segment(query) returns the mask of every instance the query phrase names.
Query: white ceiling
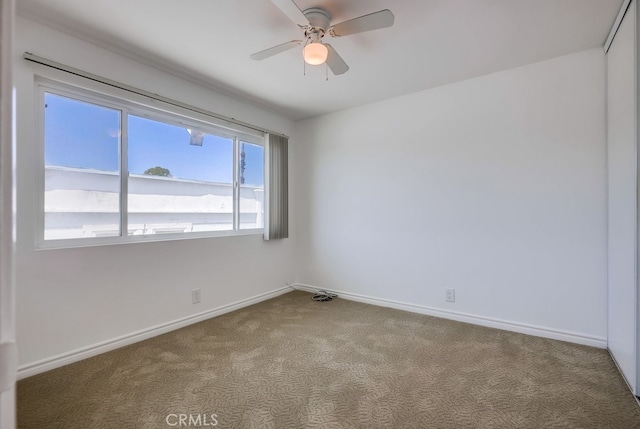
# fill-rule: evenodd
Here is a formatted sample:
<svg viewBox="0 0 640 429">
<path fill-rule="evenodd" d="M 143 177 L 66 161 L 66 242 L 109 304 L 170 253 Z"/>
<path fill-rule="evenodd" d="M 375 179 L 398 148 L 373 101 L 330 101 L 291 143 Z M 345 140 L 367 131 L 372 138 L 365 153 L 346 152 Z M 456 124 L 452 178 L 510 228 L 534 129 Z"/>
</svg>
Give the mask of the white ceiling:
<svg viewBox="0 0 640 429">
<path fill-rule="evenodd" d="M 308 67 L 304 76 L 300 49 L 294 49 L 259 62 L 249 59 L 250 54 L 283 42 L 303 38 L 299 29 L 269 0 L 17 0 L 19 14 L 81 37 L 173 72 L 177 72 L 227 94 L 231 93 L 279 112 L 292 119 L 300 119 L 369 103 L 603 45 L 623 0 L 294 0 L 299 8 L 321 7 L 330 12 L 335 23 L 387 8 L 395 14 L 394 27 L 329 40 L 350 67 L 346 74 L 325 79 L 325 66 Z"/>
</svg>

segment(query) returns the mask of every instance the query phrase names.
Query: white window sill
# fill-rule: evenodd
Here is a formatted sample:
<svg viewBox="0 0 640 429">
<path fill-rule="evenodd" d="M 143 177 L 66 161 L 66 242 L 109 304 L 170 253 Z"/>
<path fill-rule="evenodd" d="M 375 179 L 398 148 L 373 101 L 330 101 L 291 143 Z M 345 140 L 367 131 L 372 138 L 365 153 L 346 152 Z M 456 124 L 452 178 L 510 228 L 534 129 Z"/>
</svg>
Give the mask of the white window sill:
<svg viewBox="0 0 640 429">
<path fill-rule="evenodd" d="M 235 231 L 219 231 L 205 232 L 183 233 L 170 233 L 154 235 L 134 235 L 123 237 L 104 237 L 86 238 L 66 239 L 46 240 L 36 243 L 35 250 L 50 250 L 74 248 L 134 244 L 154 242 L 175 241 L 212 238 L 254 235 L 264 235 L 264 229 L 246 229 Z"/>
</svg>

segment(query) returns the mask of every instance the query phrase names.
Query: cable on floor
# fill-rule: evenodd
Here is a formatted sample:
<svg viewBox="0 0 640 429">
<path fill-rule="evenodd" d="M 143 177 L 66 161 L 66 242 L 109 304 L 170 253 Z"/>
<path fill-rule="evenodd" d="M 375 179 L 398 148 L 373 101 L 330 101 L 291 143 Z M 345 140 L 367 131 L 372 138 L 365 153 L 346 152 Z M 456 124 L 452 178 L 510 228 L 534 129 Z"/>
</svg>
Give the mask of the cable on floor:
<svg viewBox="0 0 640 429">
<path fill-rule="evenodd" d="M 315 301 L 319 301 L 323 302 L 326 301 L 330 301 L 338 295 L 336 294 L 322 290 L 319 290 L 313 295 L 311 299 Z"/>
</svg>

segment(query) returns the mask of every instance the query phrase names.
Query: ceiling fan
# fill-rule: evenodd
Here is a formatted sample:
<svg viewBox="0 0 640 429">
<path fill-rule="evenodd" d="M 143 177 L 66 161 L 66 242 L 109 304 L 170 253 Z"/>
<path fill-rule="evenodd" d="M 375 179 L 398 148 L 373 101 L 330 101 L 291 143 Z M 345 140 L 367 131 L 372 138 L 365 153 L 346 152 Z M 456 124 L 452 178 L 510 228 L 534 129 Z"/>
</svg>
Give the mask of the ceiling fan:
<svg viewBox="0 0 640 429">
<path fill-rule="evenodd" d="M 387 9 L 365 15 L 330 26 L 331 17 L 329 13 L 323 9 L 315 7 L 301 11 L 292 0 L 270 0 L 304 32 L 305 40 L 292 40 L 252 54 L 250 58 L 254 60 L 262 60 L 272 56 L 304 44 L 303 57 L 306 63 L 312 65 L 318 65 L 326 63 L 335 75 L 340 75 L 348 71 L 349 67 L 331 45 L 322 41 L 326 35 L 333 37 L 339 37 L 389 27 L 394 24 L 394 15 Z"/>
</svg>

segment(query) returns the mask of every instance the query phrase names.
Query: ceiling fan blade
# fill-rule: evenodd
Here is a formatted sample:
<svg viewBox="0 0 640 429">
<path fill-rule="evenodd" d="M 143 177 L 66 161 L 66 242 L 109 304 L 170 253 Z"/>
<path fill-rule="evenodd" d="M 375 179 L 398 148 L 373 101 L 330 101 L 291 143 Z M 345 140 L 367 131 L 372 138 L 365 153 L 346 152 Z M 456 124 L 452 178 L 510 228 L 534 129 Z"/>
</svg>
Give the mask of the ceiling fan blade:
<svg viewBox="0 0 640 429">
<path fill-rule="evenodd" d="M 324 44 L 328 50 L 328 54 L 326 63 L 335 75 L 340 75 L 345 73 L 349 70 L 349 66 L 346 63 L 335 50 L 332 46 L 328 44 Z"/>
<path fill-rule="evenodd" d="M 277 6 L 289 19 L 299 26 L 303 27 L 309 24 L 308 20 L 302 12 L 296 5 L 292 0 L 271 0 L 273 4 Z"/>
<path fill-rule="evenodd" d="M 331 36 L 338 37 L 374 30 L 393 26 L 395 17 L 391 11 L 387 9 L 380 11 L 349 20 L 335 25 L 329 28 L 329 33 Z"/>
<path fill-rule="evenodd" d="M 277 45 L 259 52 L 250 55 L 250 58 L 254 60 L 262 60 L 280 53 L 293 48 L 301 45 L 303 42 L 298 40 L 294 40 Z"/>
</svg>

